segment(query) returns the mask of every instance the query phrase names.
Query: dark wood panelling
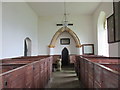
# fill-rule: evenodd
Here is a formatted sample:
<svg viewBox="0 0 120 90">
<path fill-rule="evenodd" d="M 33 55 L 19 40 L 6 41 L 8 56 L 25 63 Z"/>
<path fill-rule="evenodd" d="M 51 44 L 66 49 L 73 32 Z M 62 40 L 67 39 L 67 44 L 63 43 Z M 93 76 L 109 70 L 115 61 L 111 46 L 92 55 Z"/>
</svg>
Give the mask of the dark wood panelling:
<svg viewBox="0 0 120 90">
<path fill-rule="evenodd" d="M 25 88 L 33 88 L 33 65 L 31 64 L 28 65 L 24 68 L 26 69 L 25 74 L 26 78 L 25 79 Z"/>
<path fill-rule="evenodd" d="M 99 88 L 99 89 L 108 88 L 120 88 L 119 85 L 120 74 L 119 69 L 120 71 L 120 66 L 118 65 L 120 65 L 119 61 L 120 59 L 116 58 L 116 59 L 114 58 L 97 56 L 87 56 L 83 55 L 85 56 L 76 56 L 75 64 L 75 68 L 77 73 L 79 72 L 79 74 L 77 74 L 82 86 L 86 88 L 94 88 L 95 90 Z"/>
<path fill-rule="evenodd" d="M 8 59 L 4 60 L 4 62 L 3 67 L 1 63 L 1 69 L 9 69 L 5 71 L 7 72 L 4 72 L 0 74 L 0 78 L 2 78 L 2 82 L 0 86 L 0 89 L 5 88 L 44 88 L 46 86 L 50 79 L 52 74 L 52 59 L 53 59 L 51 55 L 51 57 L 47 57 L 43 58 L 45 56 L 42 56 L 42 58 L 40 56 L 36 56 L 31 57 L 22 57 L 22 59 L 17 58 L 6 60 Z"/>
<path fill-rule="evenodd" d="M 102 88 L 101 87 L 101 86 L 102 80 L 101 82 L 102 76 L 102 68 L 96 64 L 94 64 L 94 87 Z"/>
<path fill-rule="evenodd" d="M 105 88 L 118 88 L 118 82 L 119 78 L 118 80 L 119 75 L 118 74 L 105 69 L 103 69 L 102 78 L 102 87 Z"/>
</svg>

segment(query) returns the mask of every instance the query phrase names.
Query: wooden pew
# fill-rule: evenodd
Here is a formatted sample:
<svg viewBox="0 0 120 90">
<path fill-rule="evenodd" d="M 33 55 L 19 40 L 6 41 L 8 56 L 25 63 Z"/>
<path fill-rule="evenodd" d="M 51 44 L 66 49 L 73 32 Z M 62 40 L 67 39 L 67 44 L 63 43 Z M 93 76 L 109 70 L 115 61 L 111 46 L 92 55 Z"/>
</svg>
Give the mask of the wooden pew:
<svg viewBox="0 0 120 90">
<path fill-rule="evenodd" d="M 51 57 L 44 57 L 46 58 L 42 57 L 42 59 L 39 55 L 40 58 L 36 57 L 31 57 L 27 58 L 29 57 L 23 59 L 15 58 L 13 60 L 13 58 L 2 62 L 4 62 L 5 63 L 1 64 L 3 69 L 4 68 L 9 68 L 9 70 L 7 70 L 7 71 L 0 74 L 0 78 L 2 81 L 1 86 L 0 84 L 0 89 L 7 88 L 45 88 L 45 87 L 49 81 L 51 77 L 52 71 L 52 62 L 53 58 Z M 30 61 L 32 62 L 29 62 Z"/>
<path fill-rule="evenodd" d="M 0 64 L 0 70 L 2 70 L 1 74 L 2 73 L 3 73 L 13 69 L 17 68 L 21 66 L 25 65 L 27 64 L 23 63 L 19 64 L 21 63 L 17 64 L 12 63 L 14 64 L 11 63 L 11 64 L 2 63 L 4 64 Z"/>
<path fill-rule="evenodd" d="M 76 60 L 75 64 L 77 65 L 76 70 L 77 68 L 78 77 L 80 81 L 81 82 L 83 87 L 88 88 L 95 88 L 93 89 L 102 88 L 100 89 L 105 88 L 120 88 L 120 81 L 119 83 L 120 75 L 120 65 L 119 61 L 120 59 L 116 58 L 116 59 L 114 58 L 94 56 L 75 56 L 77 57 Z"/>
</svg>

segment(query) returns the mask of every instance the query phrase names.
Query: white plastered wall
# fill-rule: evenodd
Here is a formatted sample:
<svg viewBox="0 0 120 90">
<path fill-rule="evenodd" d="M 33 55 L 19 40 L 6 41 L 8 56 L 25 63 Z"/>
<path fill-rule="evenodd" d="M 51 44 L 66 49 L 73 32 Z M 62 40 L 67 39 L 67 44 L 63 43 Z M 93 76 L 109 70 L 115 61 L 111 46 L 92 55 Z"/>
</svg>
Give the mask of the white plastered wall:
<svg viewBox="0 0 120 90">
<path fill-rule="evenodd" d="M 110 56 L 113 57 L 118 57 L 119 56 L 118 49 L 118 43 L 113 43 L 108 46 L 110 46 L 109 50 L 110 52 Z"/>
<path fill-rule="evenodd" d="M 49 50 L 48 46 L 50 43 L 53 36 L 57 31 L 58 30 L 62 27 L 58 26 L 56 26 L 57 23 L 61 23 L 63 16 L 44 16 L 39 17 L 39 54 L 49 54 Z M 85 44 L 92 43 L 94 44 L 93 37 L 94 39 L 93 34 L 93 29 L 91 21 L 92 21 L 92 16 L 90 15 L 81 15 L 77 16 L 69 16 L 69 20 L 72 21 L 73 25 L 74 24 L 73 26 L 69 26 L 70 29 L 74 31 L 72 32 L 75 32 L 79 38 L 81 43 L 81 44 Z M 63 48 L 59 48 L 59 50 L 57 48 L 57 51 L 62 51 L 60 50 Z"/>
<path fill-rule="evenodd" d="M 2 2 L 0 0 L 0 60 L 2 57 Z M 2 77 L 0 77 L 0 85 L 2 85 Z M 0 73 L 2 73 L 2 69 L 0 69 Z M 0 63 L 2 63 L 1 60 Z"/>
<path fill-rule="evenodd" d="M 2 2 L 0 2 L 0 58 L 2 58 Z"/>
<path fill-rule="evenodd" d="M 26 4 L 28 3 L 22 2 L 17 2 L 19 3 L 13 2 L 6 2 L 8 3 L 3 3 L 2 9 L 3 11 L 2 10 L 3 16 L 3 22 L 2 20 L 3 26 L 3 30 L 2 35 L 3 33 L 3 40 L 2 38 L 3 44 L 3 50 L 2 54 L 3 54 L 2 58 L 10 57 L 14 57 L 23 56 L 24 54 L 24 40 L 27 36 L 28 37 L 31 39 L 32 43 L 32 55 L 37 55 L 38 53 L 38 34 L 37 36 L 38 28 L 38 17 L 34 11 L 33 13 L 33 10 Z"/>
<path fill-rule="evenodd" d="M 106 18 L 113 14 L 113 2 L 102 2 L 99 7 L 98 7 L 93 15 L 93 23 L 94 31 L 94 35 L 95 39 L 94 37 L 94 43 L 99 43 L 98 42 L 98 38 L 97 27 L 98 22 L 97 24 L 98 20 L 98 18 L 101 11 L 104 11 L 106 15 Z M 119 56 L 118 53 L 119 55 L 118 50 L 118 44 L 120 43 L 111 43 L 113 44 L 109 44 L 109 56 L 112 57 L 118 57 Z M 98 45 L 96 44 L 95 49 L 98 55 Z"/>
<path fill-rule="evenodd" d="M 118 44 L 118 55 L 120 58 L 120 41 Z"/>
</svg>

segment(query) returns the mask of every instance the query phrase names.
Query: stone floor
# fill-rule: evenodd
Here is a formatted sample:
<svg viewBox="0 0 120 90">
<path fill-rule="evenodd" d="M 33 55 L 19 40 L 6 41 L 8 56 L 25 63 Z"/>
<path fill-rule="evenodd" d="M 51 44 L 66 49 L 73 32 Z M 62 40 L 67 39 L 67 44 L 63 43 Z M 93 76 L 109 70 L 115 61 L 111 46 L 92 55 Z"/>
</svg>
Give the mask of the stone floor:
<svg viewBox="0 0 120 90">
<path fill-rule="evenodd" d="M 53 75 L 51 80 L 49 84 L 48 83 L 48 88 L 80 88 L 80 84 L 75 72 L 74 68 L 72 67 L 65 67 L 61 69 L 63 70 L 61 71 L 57 71 L 53 72 Z"/>
</svg>

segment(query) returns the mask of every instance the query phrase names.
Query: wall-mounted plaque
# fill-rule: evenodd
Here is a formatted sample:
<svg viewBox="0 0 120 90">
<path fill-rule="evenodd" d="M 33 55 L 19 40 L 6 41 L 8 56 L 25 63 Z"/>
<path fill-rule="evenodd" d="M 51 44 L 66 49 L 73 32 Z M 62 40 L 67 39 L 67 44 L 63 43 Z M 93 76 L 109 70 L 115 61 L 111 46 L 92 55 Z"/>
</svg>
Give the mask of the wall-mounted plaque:
<svg viewBox="0 0 120 90">
<path fill-rule="evenodd" d="M 60 44 L 63 45 L 69 45 L 70 43 L 70 38 L 61 38 L 60 40 Z"/>
<path fill-rule="evenodd" d="M 82 47 L 82 51 L 83 55 L 94 55 L 94 44 L 83 44 Z"/>
<path fill-rule="evenodd" d="M 113 5 L 114 16 L 115 24 L 115 40 L 116 42 L 120 41 L 120 1 L 118 2 L 114 2 Z"/>
<path fill-rule="evenodd" d="M 114 24 L 114 14 L 111 15 L 111 16 L 107 18 L 107 22 L 108 34 L 108 43 L 114 43 L 115 41 L 115 37 Z"/>
</svg>

